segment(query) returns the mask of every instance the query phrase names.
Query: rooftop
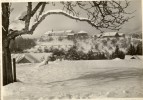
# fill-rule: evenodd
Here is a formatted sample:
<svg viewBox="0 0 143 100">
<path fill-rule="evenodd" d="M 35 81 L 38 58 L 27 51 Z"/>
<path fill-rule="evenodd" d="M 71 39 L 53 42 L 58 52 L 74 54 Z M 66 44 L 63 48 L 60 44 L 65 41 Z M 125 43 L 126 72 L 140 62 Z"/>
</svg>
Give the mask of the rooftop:
<svg viewBox="0 0 143 100">
<path fill-rule="evenodd" d="M 80 34 L 81 33 L 88 33 L 86 32 L 81 30 L 82 31 L 77 32 Z"/>
<path fill-rule="evenodd" d="M 102 36 L 104 37 L 105 36 L 114 36 L 119 33 L 115 32 L 106 32 L 105 33 L 104 32 Z"/>
<path fill-rule="evenodd" d="M 68 33 L 74 33 L 74 31 L 72 30 L 68 30 L 64 32 Z"/>
</svg>

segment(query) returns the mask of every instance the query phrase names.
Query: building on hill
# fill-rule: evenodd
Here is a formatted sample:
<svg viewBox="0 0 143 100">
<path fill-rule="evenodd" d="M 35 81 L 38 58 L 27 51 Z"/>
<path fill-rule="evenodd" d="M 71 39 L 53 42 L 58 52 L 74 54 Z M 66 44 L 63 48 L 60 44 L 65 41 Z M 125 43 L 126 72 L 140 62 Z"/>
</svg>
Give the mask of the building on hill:
<svg viewBox="0 0 143 100">
<path fill-rule="evenodd" d="M 83 37 L 83 38 L 88 36 L 88 33 L 84 31 L 80 31 L 76 33 L 72 30 L 60 31 L 55 31 L 51 30 L 53 31 L 47 31 L 46 34 L 45 32 L 43 36 L 41 36 L 41 40 L 43 40 L 43 41 L 49 38 L 50 37 L 55 38 L 53 39 L 58 39 L 59 37 L 64 38 L 72 39 L 78 37 Z"/>
<path fill-rule="evenodd" d="M 119 34 L 116 32 L 106 32 L 102 34 L 103 39 L 104 38 L 111 37 L 119 37 Z"/>
<path fill-rule="evenodd" d="M 76 33 L 72 30 L 68 30 L 66 31 L 67 35 L 68 40 L 69 39 L 73 39 L 75 34 Z"/>
<path fill-rule="evenodd" d="M 125 34 L 124 33 L 112 32 L 106 32 L 102 34 L 102 38 L 114 38 L 125 37 Z"/>
<path fill-rule="evenodd" d="M 51 30 L 53 31 L 48 31 L 45 33 L 44 34 L 44 35 L 49 36 L 66 36 L 67 38 L 68 35 L 81 36 L 88 36 L 88 33 L 84 31 L 80 31 L 77 33 L 76 34 L 73 30 L 59 31 L 55 31 Z"/>
<path fill-rule="evenodd" d="M 67 36 L 66 32 L 64 31 L 48 31 L 44 34 L 46 35 L 51 36 Z"/>
<path fill-rule="evenodd" d="M 65 31 L 65 33 L 74 33 L 74 31 L 72 30 L 69 30 Z"/>
<path fill-rule="evenodd" d="M 88 35 L 88 33 L 84 31 L 79 31 L 79 32 L 74 34 L 75 37 L 87 37 Z"/>
<path fill-rule="evenodd" d="M 119 34 L 119 38 L 125 38 L 125 34 L 123 33 L 117 33 Z"/>
<path fill-rule="evenodd" d="M 62 37 L 69 38 L 73 38 L 75 33 L 74 32 L 73 30 L 68 30 L 64 31 L 47 31 L 44 35 L 44 37 L 50 36 L 55 37 Z"/>
<path fill-rule="evenodd" d="M 74 33 L 68 33 L 67 36 L 68 34 L 67 38 L 70 39 L 74 39 L 75 35 Z"/>
<path fill-rule="evenodd" d="M 41 36 L 41 39 L 44 39 L 45 41 L 51 39 L 51 38 L 57 40 L 60 38 L 62 39 L 67 38 L 67 33 L 64 31 L 55 31 L 51 30 L 53 31 L 47 31 L 46 34 L 45 32 L 43 36 Z"/>
<path fill-rule="evenodd" d="M 123 33 L 118 33 L 120 37 L 125 37 L 125 34 Z"/>
</svg>

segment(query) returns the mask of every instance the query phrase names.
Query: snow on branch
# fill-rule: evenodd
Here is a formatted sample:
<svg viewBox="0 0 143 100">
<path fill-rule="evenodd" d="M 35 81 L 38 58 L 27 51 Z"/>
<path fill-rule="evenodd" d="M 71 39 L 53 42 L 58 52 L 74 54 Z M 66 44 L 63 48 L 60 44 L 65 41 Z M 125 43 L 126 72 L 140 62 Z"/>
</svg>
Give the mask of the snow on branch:
<svg viewBox="0 0 143 100">
<path fill-rule="evenodd" d="M 35 22 L 31 29 L 31 31 L 35 30 L 35 29 L 38 25 L 40 23 L 46 18 L 46 16 L 54 14 L 55 15 L 63 15 L 72 19 L 80 21 L 84 21 L 97 28 L 99 27 L 95 25 L 94 22 L 93 22 L 87 18 L 85 18 L 74 16 L 73 15 L 66 12 L 62 10 L 58 9 L 54 10 L 49 10 L 45 12 L 43 12 L 43 14 L 39 16 L 39 17 L 38 21 Z"/>
</svg>

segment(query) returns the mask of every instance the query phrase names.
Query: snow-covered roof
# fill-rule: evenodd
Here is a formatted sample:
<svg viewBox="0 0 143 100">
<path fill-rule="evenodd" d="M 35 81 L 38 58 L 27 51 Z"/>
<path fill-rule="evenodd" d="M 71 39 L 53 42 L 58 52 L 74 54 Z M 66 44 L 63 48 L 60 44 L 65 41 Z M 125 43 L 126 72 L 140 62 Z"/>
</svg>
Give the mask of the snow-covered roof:
<svg viewBox="0 0 143 100">
<path fill-rule="evenodd" d="M 71 30 L 67 30 L 66 33 L 73 33 L 75 31 Z"/>
<path fill-rule="evenodd" d="M 75 34 L 73 33 L 68 33 L 67 35 L 73 36 Z"/>
<path fill-rule="evenodd" d="M 107 32 L 102 35 L 103 37 L 106 36 L 116 36 L 117 32 Z"/>
<path fill-rule="evenodd" d="M 137 56 L 133 55 L 135 56 L 127 55 L 126 54 L 125 59 L 129 59 L 127 60 L 132 59 L 142 59 L 142 57 L 141 56 Z"/>
<path fill-rule="evenodd" d="M 23 59 L 25 58 L 26 59 L 30 62 L 33 63 L 37 63 L 41 62 L 42 58 L 46 57 L 44 56 L 49 56 L 52 54 L 50 53 L 23 53 L 21 54 L 12 54 L 11 57 L 16 59 L 17 64 L 18 63 Z M 21 63 L 22 63 L 22 62 L 21 61 Z"/>
<path fill-rule="evenodd" d="M 61 33 L 65 33 L 65 31 L 48 31 L 44 34 L 49 34 L 58 33 L 56 34 Z"/>
<path fill-rule="evenodd" d="M 84 31 L 79 31 L 78 34 L 84 33 L 88 33 Z"/>
<path fill-rule="evenodd" d="M 35 58 L 33 57 L 29 54 L 12 54 L 12 58 L 15 58 L 17 63 L 18 63 L 23 59 L 25 58 L 26 59 L 30 62 L 32 63 L 36 62 L 40 62 Z"/>
<path fill-rule="evenodd" d="M 52 33 L 52 31 L 47 31 L 49 32 L 43 33 L 47 35 Z"/>
<path fill-rule="evenodd" d="M 54 31 L 51 33 L 58 33 L 56 34 L 61 33 L 65 33 L 65 31 Z"/>
<path fill-rule="evenodd" d="M 119 33 L 118 32 L 119 36 L 123 36 L 125 34 L 123 33 Z"/>
<path fill-rule="evenodd" d="M 47 32 L 43 34 L 48 35 L 55 35 L 53 36 L 60 35 L 66 35 L 65 31 L 47 31 Z"/>
</svg>

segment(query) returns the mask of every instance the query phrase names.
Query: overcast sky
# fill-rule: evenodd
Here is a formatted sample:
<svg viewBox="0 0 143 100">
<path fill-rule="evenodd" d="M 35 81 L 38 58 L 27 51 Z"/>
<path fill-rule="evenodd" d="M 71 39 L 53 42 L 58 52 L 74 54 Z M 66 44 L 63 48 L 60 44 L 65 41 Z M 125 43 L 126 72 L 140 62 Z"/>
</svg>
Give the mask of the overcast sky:
<svg viewBox="0 0 143 100">
<path fill-rule="evenodd" d="M 56 30 L 54 31 L 61 30 L 75 30 L 73 31 L 77 32 L 81 30 L 86 31 L 90 34 L 97 34 L 101 32 L 97 30 L 93 27 L 88 24 L 89 23 L 83 22 L 78 22 L 72 19 L 66 17 L 62 15 L 49 15 L 51 16 L 47 16 L 45 20 L 38 26 L 34 33 L 31 37 L 38 37 L 42 35 L 47 31 Z M 141 5 L 141 0 L 133 0 L 127 10 L 130 11 L 132 11 L 136 10 L 136 12 L 131 16 L 136 16 L 128 22 L 122 26 L 122 29 L 118 32 L 128 33 L 141 31 L 142 25 L 141 26 L 142 22 Z M 27 3 L 12 3 L 12 8 L 14 8 L 14 9 L 11 14 L 10 18 L 11 22 L 13 20 L 23 12 L 27 10 L 26 9 Z M 48 5 L 47 6 L 45 10 L 58 9 L 62 7 L 58 5 L 55 6 L 55 7 Z M 105 30 L 108 31 L 112 31 L 110 30 Z"/>
</svg>

